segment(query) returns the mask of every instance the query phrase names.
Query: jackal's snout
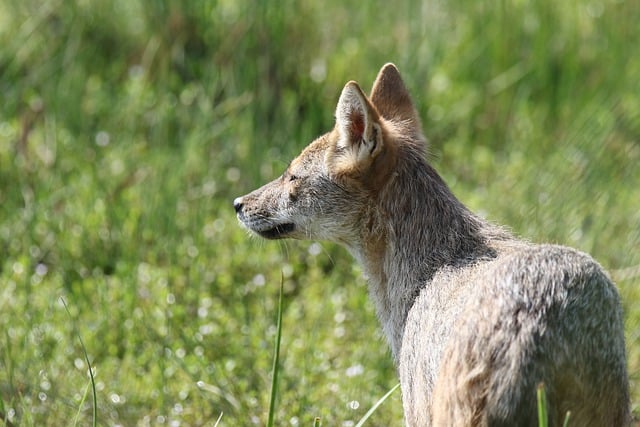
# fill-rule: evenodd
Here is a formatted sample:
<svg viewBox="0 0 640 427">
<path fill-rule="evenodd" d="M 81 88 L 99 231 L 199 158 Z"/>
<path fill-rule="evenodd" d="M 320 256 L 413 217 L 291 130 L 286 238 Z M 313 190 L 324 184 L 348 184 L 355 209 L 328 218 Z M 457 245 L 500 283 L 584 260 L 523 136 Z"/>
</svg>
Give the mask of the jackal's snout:
<svg viewBox="0 0 640 427">
<path fill-rule="evenodd" d="M 244 206 L 243 197 L 238 197 L 234 199 L 233 204 L 234 209 L 236 213 L 236 214 L 240 214 Z"/>
</svg>

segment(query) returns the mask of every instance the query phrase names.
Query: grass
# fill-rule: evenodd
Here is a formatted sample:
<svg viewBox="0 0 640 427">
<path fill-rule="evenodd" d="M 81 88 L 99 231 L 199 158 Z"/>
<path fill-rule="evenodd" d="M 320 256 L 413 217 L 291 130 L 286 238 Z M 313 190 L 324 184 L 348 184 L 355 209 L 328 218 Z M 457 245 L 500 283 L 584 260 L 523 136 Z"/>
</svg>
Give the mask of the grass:
<svg viewBox="0 0 640 427">
<path fill-rule="evenodd" d="M 400 382 L 393 387 L 373 405 L 367 412 L 358 422 L 354 427 L 361 427 L 365 425 L 365 424 L 378 408 L 385 401 L 397 390 L 400 388 Z"/>
<path fill-rule="evenodd" d="M 538 417 L 538 427 L 548 427 L 549 423 L 548 410 L 548 400 L 547 400 L 545 387 L 543 383 L 540 383 L 537 388 L 536 395 L 537 399 Z M 571 411 L 567 412 L 563 423 L 563 427 L 568 427 L 570 423 L 570 419 Z"/>
<path fill-rule="evenodd" d="M 80 344 L 84 358 L 87 364 L 92 394 L 93 411 L 92 420 L 92 426 L 95 427 L 97 426 L 97 420 L 98 416 L 97 411 L 97 396 L 95 382 L 94 372 L 85 346 L 81 336 L 78 332 L 77 334 L 78 340 Z M 71 314 L 65 301 L 61 297 L 61 301 L 70 318 Z M 88 386 L 79 405 L 80 409 L 83 405 L 88 390 Z M 77 413 L 74 425 L 77 425 L 80 412 Z M 75 323 L 72 318 L 72 322 L 75 326 Z"/>
<path fill-rule="evenodd" d="M 273 364 L 271 376 L 271 390 L 268 416 L 267 427 L 272 427 L 274 423 L 275 410 L 277 394 L 278 377 L 280 370 L 280 350 L 282 331 L 283 294 L 284 292 L 283 286 L 284 278 L 281 278 L 280 290 L 278 302 L 277 320 L 276 327 L 276 336 L 275 340 Z"/>
<path fill-rule="evenodd" d="M 538 421 L 539 427 L 548 427 L 548 414 L 547 407 L 548 403 L 546 398 L 546 394 L 544 384 L 540 384 L 537 388 L 537 397 L 538 417 Z"/>
<path fill-rule="evenodd" d="M 398 380 L 381 334 L 360 271 L 343 249 L 320 242 L 264 242 L 249 238 L 236 222 L 230 201 L 278 175 L 301 147 L 333 125 L 333 110 L 343 84 L 353 78 L 368 88 L 382 63 L 396 62 L 412 93 L 430 141 L 431 160 L 459 197 L 473 209 L 531 240 L 564 243 L 592 253 L 617 281 L 624 303 L 633 407 L 640 407 L 640 274 L 640 167 L 640 57 L 632 54 L 640 34 L 640 6 L 634 2 L 613 0 L 525 1 L 404 1 L 391 8 L 385 2 L 274 2 L 149 0 L 125 1 L 0 0 L 0 411 L 0 418 L 20 426 L 69 424 L 73 413 L 79 425 L 89 425 L 96 410 L 98 425 L 261 425 L 268 418 L 274 341 L 277 331 L 278 283 L 283 272 L 282 344 L 274 425 L 312 425 L 318 416 L 324 425 L 353 426 Z M 399 425 L 402 417 L 400 393 L 393 393 L 368 421 L 372 425 Z M 86 357 L 94 368 L 96 408 L 87 397 Z"/>
</svg>

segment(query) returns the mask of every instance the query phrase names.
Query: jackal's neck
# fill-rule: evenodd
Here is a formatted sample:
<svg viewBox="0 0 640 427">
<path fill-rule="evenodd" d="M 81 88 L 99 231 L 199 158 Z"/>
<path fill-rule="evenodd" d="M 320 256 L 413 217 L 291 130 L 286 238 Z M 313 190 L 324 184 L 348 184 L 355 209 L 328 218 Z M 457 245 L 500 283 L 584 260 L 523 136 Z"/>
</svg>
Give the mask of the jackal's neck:
<svg viewBox="0 0 640 427">
<path fill-rule="evenodd" d="M 398 171 L 382 190 L 374 204 L 364 215 L 367 219 L 360 248 L 354 250 L 368 276 L 370 293 L 376 305 L 378 315 L 395 357 L 398 355 L 407 314 L 417 296 L 425 287 L 429 287 L 435 273 L 442 268 L 459 268 L 495 256 L 489 244 L 492 239 L 507 239 L 508 235 L 471 213 L 452 193 L 434 169 L 418 156 L 400 161 Z"/>
</svg>

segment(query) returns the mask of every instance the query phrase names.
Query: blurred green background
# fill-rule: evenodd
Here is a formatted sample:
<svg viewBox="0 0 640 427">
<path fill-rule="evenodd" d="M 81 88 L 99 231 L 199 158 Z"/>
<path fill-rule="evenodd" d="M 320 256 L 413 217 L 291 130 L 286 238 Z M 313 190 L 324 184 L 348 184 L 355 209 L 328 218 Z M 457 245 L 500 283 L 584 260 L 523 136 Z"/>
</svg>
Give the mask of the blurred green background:
<svg viewBox="0 0 640 427">
<path fill-rule="evenodd" d="M 222 412 L 221 426 L 265 424 L 279 283 L 286 282 L 281 374 L 276 425 L 311 425 L 316 416 L 327 426 L 351 426 L 397 381 L 389 352 L 379 330 L 361 273 L 344 249 L 318 242 L 264 242 L 250 237 L 237 225 L 230 201 L 279 175 L 291 158 L 314 137 L 332 128 L 334 107 L 344 82 L 355 78 L 368 90 L 381 64 L 396 62 L 418 107 L 430 144 L 430 159 L 462 201 L 491 220 L 506 224 L 528 240 L 559 242 L 592 253 L 617 280 L 624 302 L 633 408 L 640 406 L 640 54 L 640 3 L 632 0 L 455 0 L 342 2 L 278 1 L 0 0 L 0 425 L 89 425 L 93 411 L 88 370 L 77 334 L 82 337 L 96 373 L 98 425 L 213 425 Z M 395 393 L 376 413 L 369 425 L 401 425 L 401 394 Z"/>
</svg>

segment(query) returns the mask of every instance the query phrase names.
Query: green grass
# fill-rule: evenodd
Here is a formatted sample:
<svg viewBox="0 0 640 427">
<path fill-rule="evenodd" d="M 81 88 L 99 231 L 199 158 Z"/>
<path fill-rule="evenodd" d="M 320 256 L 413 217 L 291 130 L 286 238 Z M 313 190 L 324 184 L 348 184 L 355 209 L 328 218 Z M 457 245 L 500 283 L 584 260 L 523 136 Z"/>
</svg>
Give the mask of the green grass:
<svg viewBox="0 0 640 427">
<path fill-rule="evenodd" d="M 283 286 L 284 278 L 281 279 L 277 314 L 276 335 L 274 347 L 273 363 L 271 377 L 271 390 L 267 427 L 272 427 L 274 424 L 275 409 L 278 392 L 277 385 L 278 387 L 278 376 L 280 372 L 280 349 L 282 333 L 283 294 L 284 290 Z"/>
<path fill-rule="evenodd" d="M 640 275 L 632 270 L 640 263 L 640 57 L 634 54 L 640 35 L 640 5 L 631 1 L 544 0 L 504 2 L 460 0 L 445 2 L 363 2 L 133 1 L 0 0 L 0 397 L 0 418 L 19 426 L 50 425 L 89 425 L 96 410 L 99 425 L 262 425 L 268 417 L 280 274 L 284 276 L 281 355 L 274 425 L 312 425 L 318 416 L 324 425 L 354 425 L 397 381 L 389 352 L 380 334 L 360 271 L 345 251 L 330 244 L 309 242 L 265 242 L 249 237 L 236 223 L 230 201 L 278 175 L 301 147 L 333 125 L 333 111 L 343 83 L 354 78 L 368 89 L 382 63 L 396 62 L 412 93 L 430 141 L 431 160 L 457 194 L 470 208 L 532 240 L 565 243 L 591 253 L 616 277 L 624 301 L 633 407 L 640 407 Z M 364 425 L 399 425 L 402 417 L 400 394 L 394 392 Z M 95 376 L 97 409 L 88 394 L 87 361 L 77 336 L 81 336 Z"/>
<path fill-rule="evenodd" d="M 547 400 L 545 387 L 543 383 L 540 383 L 537 388 L 536 395 L 537 399 L 538 417 L 538 427 L 548 427 L 549 423 L 548 414 L 548 400 Z M 570 411 L 566 413 L 565 418 L 563 422 L 563 427 L 568 427 L 570 423 L 570 417 L 571 413 Z"/>
<path fill-rule="evenodd" d="M 537 396 L 538 418 L 538 423 L 539 427 L 548 427 L 548 413 L 547 406 L 548 404 L 544 384 L 540 384 L 537 389 Z"/>
<path fill-rule="evenodd" d="M 90 380 L 93 412 L 92 419 L 92 426 L 95 427 L 97 426 L 97 421 L 98 417 L 97 410 L 97 397 L 94 373 L 87 351 L 81 336 L 78 332 L 77 334 L 78 338 L 88 369 L 88 372 Z M 79 407 L 82 408 L 84 402 L 89 388 L 88 386 L 82 399 L 81 399 Z M 61 301 L 65 309 L 71 318 L 71 314 L 65 301 L 61 297 Z M 79 411 L 75 419 L 74 425 L 78 425 Z M 72 319 L 72 323 L 74 323 Z"/>
</svg>

